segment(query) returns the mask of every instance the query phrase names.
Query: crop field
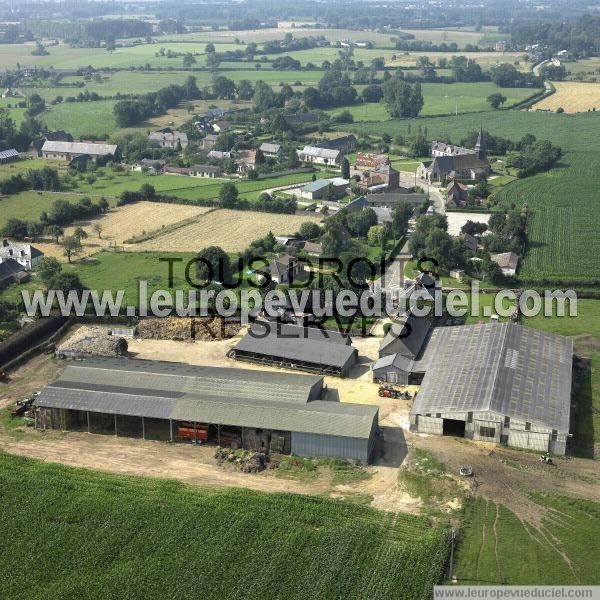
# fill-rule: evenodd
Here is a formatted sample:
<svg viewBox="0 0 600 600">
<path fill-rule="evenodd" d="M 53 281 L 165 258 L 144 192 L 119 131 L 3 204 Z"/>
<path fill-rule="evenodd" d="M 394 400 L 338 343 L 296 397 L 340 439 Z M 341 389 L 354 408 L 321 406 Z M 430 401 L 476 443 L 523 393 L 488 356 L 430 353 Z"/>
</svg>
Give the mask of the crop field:
<svg viewBox="0 0 600 600">
<path fill-rule="evenodd" d="M 3 500 L 0 515 L 4 530 L 0 560 L 0 596 L 7 598 L 44 596 L 55 597 L 152 597 L 157 599 L 190 596 L 190 590 L 201 590 L 204 598 L 283 598 L 290 599 L 347 597 L 380 599 L 392 597 L 399 589 L 406 600 L 430 599 L 433 585 L 440 580 L 448 548 L 446 530 L 431 526 L 426 519 L 409 515 L 387 514 L 342 501 L 281 494 L 262 494 L 240 489 L 224 489 L 189 486 L 173 481 L 114 476 L 1 454 L 0 459 Z M 22 518 L 24 504 L 36 519 Z"/>
<path fill-rule="evenodd" d="M 600 579 L 595 558 L 600 550 L 600 503 L 551 495 L 536 495 L 534 499 L 544 514 L 540 525 L 536 527 L 519 519 L 505 507 L 480 498 L 469 506 L 457 553 L 454 574 L 461 585 L 533 585 L 542 582 L 546 585 L 596 585 L 600 583 Z"/>
<path fill-rule="evenodd" d="M 513 64 L 519 70 L 524 72 L 530 70 L 531 64 L 523 59 L 523 53 L 479 52 L 463 52 L 462 55 L 474 60 L 484 69 L 488 69 L 498 64 L 506 63 Z M 390 66 L 411 67 L 416 66 L 418 57 L 423 56 L 429 57 L 430 61 L 435 64 L 438 58 L 443 58 L 449 60 L 454 56 L 462 54 L 460 51 L 452 52 L 404 51 L 396 50 L 391 52 L 387 51 L 383 55 L 386 60 L 386 64 Z M 396 59 L 392 60 L 392 55 L 396 55 Z M 382 55 L 380 51 L 379 56 Z"/>
<path fill-rule="evenodd" d="M 63 228 L 65 236 L 72 235 L 76 227 L 80 226 L 88 233 L 88 238 L 82 240 L 83 251 L 79 256 L 86 256 L 110 245 L 122 246 L 125 240 L 134 237 L 172 226 L 182 221 L 203 215 L 213 209 L 203 207 L 154 203 L 144 201 L 111 209 L 99 218 L 79 223 Z M 52 243 L 36 243 L 36 246 L 48 256 L 54 256 L 62 260 L 66 260 L 63 255 L 62 246 Z M 102 229 L 99 237 L 92 227 L 96 224 L 100 225 Z"/>
<path fill-rule="evenodd" d="M 508 110 L 413 120 L 392 120 L 385 122 L 357 123 L 348 127 L 355 132 L 372 135 L 384 133 L 410 135 L 409 126 L 414 131 L 417 125 L 427 128 L 429 137 L 448 135 L 456 143 L 470 131 L 478 129 L 482 124 L 491 133 L 517 140 L 527 133 L 534 133 L 538 139 L 549 139 L 560 145 L 565 153 L 559 164 L 550 171 L 510 183 L 498 193 L 499 200 L 506 205 L 528 203 L 532 213 L 529 231 L 530 246 L 519 273 L 522 279 L 529 281 L 579 280 L 584 284 L 592 278 L 600 276 L 600 262 L 590 259 L 600 253 L 600 211 L 597 200 L 597 191 L 600 185 L 600 114 L 586 113 L 572 115 Z"/>
<path fill-rule="evenodd" d="M 92 102 L 63 103 L 53 106 L 39 116 L 39 120 L 43 121 L 50 130 L 68 130 L 76 139 L 88 135 L 96 135 L 111 134 L 118 129 L 113 113 L 114 100 L 101 100 Z"/>
<path fill-rule="evenodd" d="M 540 90 L 529 88 L 515 88 L 509 89 L 501 88 L 490 82 L 481 82 L 477 83 L 455 83 L 451 84 L 435 83 L 422 83 L 422 90 L 424 101 L 423 116 L 481 111 L 489 110 L 489 105 L 486 99 L 492 93 L 500 92 L 507 97 L 506 105 L 518 103 L 530 97 Z M 346 107 L 342 109 L 338 108 L 327 111 L 334 115 L 342 110 L 347 110 L 353 114 L 355 121 L 380 121 L 389 119 L 389 114 L 383 102 L 379 103 L 369 103 Z"/>
<path fill-rule="evenodd" d="M 591 110 L 600 110 L 600 83 L 563 81 L 565 82 L 552 82 L 556 89 L 555 93 L 543 99 L 532 107 L 533 110 L 547 110 L 554 111 L 561 107 L 567 113 L 572 113 L 585 112 Z"/>
<path fill-rule="evenodd" d="M 241 252 L 254 240 L 264 236 L 271 231 L 276 235 L 291 234 L 296 232 L 301 224 L 307 221 L 320 222 L 320 217 L 309 215 L 303 216 L 220 209 L 201 216 L 192 223 L 140 243 L 131 246 L 132 250 L 149 251 L 172 251 L 176 252 L 195 251 L 211 245 L 218 245 L 228 252 Z"/>
</svg>

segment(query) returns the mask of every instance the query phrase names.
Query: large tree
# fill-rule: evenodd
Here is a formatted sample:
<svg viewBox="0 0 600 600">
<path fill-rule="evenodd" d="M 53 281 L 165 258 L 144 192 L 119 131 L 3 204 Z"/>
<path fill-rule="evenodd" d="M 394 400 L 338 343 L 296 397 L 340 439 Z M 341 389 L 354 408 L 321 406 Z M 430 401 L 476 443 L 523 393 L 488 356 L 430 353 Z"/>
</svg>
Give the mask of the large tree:
<svg viewBox="0 0 600 600">
<path fill-rule="evenodd" d="M 412 84 L 404 80 L 396 75 L 383 84 L 384 98 L 384 102 L 389 113 L 392 118 L 407 117 L 414 117 L 419 115 L 424 103 L 421 90 L 421 85 L 418 83 Z"/>
<path fill-rule="evenodd" d="M 217 246 L 211 246 L 201 250 L 198 254 L 196 260 L 196 276 L 199 281 L 206 282 L 210 281 L 225 282 L 230 281 L 232 269 L 229 257 L 223 249 Z"/>
<path fill-rule="evenodd" d="M 233 208 L 236 204 L 238 199 L 239 193 L 234 183 L 230 182 L 225 182 L 221 187 L 219 191 L 219 198 L 221 207 L 226 208 Z"/>
</svg>

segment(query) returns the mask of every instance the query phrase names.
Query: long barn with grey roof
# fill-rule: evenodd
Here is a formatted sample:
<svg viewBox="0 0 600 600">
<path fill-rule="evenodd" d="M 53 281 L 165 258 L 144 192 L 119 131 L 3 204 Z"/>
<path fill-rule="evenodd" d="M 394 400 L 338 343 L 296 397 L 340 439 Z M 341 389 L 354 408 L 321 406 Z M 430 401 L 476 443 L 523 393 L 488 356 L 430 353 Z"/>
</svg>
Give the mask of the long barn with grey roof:
<svg viewBox="0 0 600 600">
<path fill-rule="evenodd" d="M 71 362 L 57 381 L 45 387 L 36 400 L 36 425 L 40 428 L 50 428 L 122 435 L 177 442 L 191 440 L 243 447 L 248 449 L 289 453 L 305 456 L 329 456 L 368 461 L 373 449 L 378 429 L 378 410 L 376 406 L 346 404 L 327 399 L 322 377 L 243 369 L 200 366 L 134 359 L 110 359 L 106 358 Z"/>
<path fill-rule="evenodd" d="M 513 446 L 564 455 L 569 431 L 573 344 L 570 338 L 512 323 L 489 323 L 473 325 L 436 328 L 428 346 L 431 360 L 410 413 L 411 430 L 418 432 L 461 436 L 483 441 L 500 442 Z"/>
<path fill-rule="evenodd" d="M 306 371 L 346 377 L 357 361 L 357 350 L 352 347 L 350 337 L 337 331 L 313 327 L 306 327 L 277 323 L 255 322 L 245 336 L 230 351 L 228 356 L 236 359 L 291 368 L 296 368 Z"/>
</svg>

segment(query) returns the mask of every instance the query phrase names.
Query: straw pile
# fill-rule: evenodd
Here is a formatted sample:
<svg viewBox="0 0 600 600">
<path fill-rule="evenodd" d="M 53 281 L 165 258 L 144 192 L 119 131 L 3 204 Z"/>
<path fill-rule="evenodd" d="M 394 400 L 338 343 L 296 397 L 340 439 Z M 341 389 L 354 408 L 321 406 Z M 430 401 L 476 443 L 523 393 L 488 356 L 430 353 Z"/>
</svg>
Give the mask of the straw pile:
<svg viewBox="0 0 600 600">
<path fill-rule="evenodd" d="M 239 333 L 240 327 L 238 323 L 225 321 L 219 317 L 211 318 L 165 317 L 167 318 L 149 318 L 141 320 L 138 325 L 138 335 L 143 339 L 190 341 L 210 341 L 226 339 L 233 337 Z"/>
<path fill-rule="evenodd" d="M 122 337 L 108 334 L 108 329 L 103 327 L 83 326 L 78 329 L 72 336 L 57 348 L 56 353 L 58 357 L 75 357 L 98 356 L 114 357 L 121 356 L 127 353 L 128 347 L 127 341 Z"/>
</svg>

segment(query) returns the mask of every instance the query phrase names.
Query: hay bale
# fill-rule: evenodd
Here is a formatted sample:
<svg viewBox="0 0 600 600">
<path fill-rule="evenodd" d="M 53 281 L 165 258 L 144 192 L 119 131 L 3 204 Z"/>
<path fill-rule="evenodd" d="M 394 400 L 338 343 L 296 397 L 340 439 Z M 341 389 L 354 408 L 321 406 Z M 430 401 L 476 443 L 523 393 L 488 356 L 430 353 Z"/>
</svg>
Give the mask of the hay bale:
<svg viewBox="0 0 600 600">
<path fill-rule="evenodd" d="M 128 347 L 127 341 L 121 336 L 110 335 L 108 329 L 101 327 L 88 327 L 84 326 L 79 328 L 73 335 L 62 344 L 57 347 L 56 354 L 59 358 L 82 358 L 90 356 L 100 356 L 113 357 L 122 356 L 127 353 Z"/>
</svg>

